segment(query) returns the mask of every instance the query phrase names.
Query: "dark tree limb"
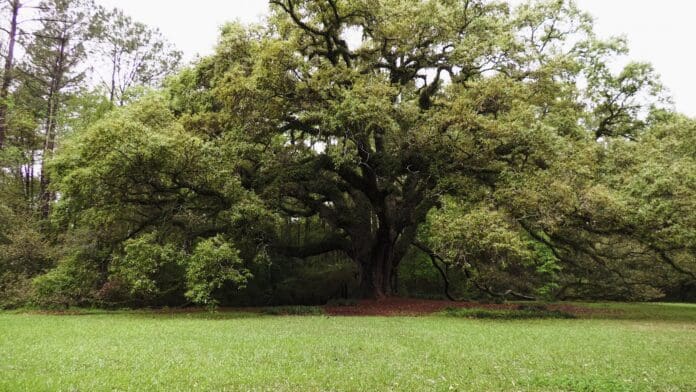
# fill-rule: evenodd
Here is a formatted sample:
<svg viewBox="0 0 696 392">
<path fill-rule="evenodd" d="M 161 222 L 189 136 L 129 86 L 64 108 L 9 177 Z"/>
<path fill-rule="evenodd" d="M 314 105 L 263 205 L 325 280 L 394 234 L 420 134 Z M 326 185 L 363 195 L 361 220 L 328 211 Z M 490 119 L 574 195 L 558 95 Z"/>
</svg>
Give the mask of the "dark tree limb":
<svg viewBox="0 0 696 392">
<path fill-rule="evenodd" d="M 652 248 L 656 250 L 661 260 L 670 266 L 676 271 L 688 276 L 694 281 L 696 281 L 696 274 L 692 271 L 685 269 L 677 264 L 667 253 L 666 251 Z"/>
<path fill-rule="evenodd" d="M 429 256 L 431 260 L 433 266 L 437 269 L 441 276 L 443 280 L 444 288 L 444 293 L 447 298 L 452 301 L 457 301 L 451 294 L 449 290 L 450 286 L 449 280 L 447 274 L 443 268 L 438 264 L 438 260 L 444 263 L 446 262 L 437 254 L 425 245 L 415 240 L 412 244 L 418 249 Z"/>
<path fill-rule="evenodd" d="M 284 256 L 300 258 L 305 258 L 324 254 L 336 251 L 341 251 L 348 253 L 350 245 L 346 238 L 338 235 L 333 235 L 314 242 L 296 246 L 292 245 L 284 245 L 278 244 L 270 248 L 276 252 Z"/>
<path fill-rule="evenodd" d="M 502 293 L 496 292 L 490 287 L 482 285 L 475 281 L 473 281 L 476 287 L 480 290 L 487 293 L 492 296 L 501 298 L 505 298 L 509 295 L 514 297 L 518 299 L 525 300 L 534 301 L 538 298 L 531 296 L 516 292 L 511 289 L 509 289 Z"/>
</svg>

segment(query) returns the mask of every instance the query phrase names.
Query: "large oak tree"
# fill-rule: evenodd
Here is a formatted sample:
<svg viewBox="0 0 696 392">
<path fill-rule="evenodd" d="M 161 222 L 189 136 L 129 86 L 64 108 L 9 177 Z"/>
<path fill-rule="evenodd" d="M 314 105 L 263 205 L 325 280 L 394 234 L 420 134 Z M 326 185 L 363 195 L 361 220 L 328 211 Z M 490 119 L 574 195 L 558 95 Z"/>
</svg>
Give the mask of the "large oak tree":
<svg viewBox="0 0 696 392">
<path fill-rule="evenodd" d="M 231 24 L 224 32 L 216 54 L 197 65 L 190 85 L 174 92 L 175 107 L 189 130 L 218 138 L 232 135 L 250 145 L 248 164 L 239 169 L 247 187 L 255 190 L 273 209 L 297 219 L 318 217 L 325 225 L 324 235 L 297 247 L 274 243 L 274 251 L 301 258 L 339 250 L 359 265 L 362 296 L 381 297 L 393 294 L 395 273 L 430 211 L 440 205 L 443 195 L 478 196 L 534 173 L 547 172 L 555 165 L 569 165 L 565 157 L 590 146 L 596 134 L 607 133 L 612 121 L 602 121 L 600 107 L 616 118 L 609 104 L 590 105 L 590 89 L 604 87 L 600 66 L 606 57 L 621 51 L 616 42 L 599 43 L 592 35 L 590 19 L 567 2 L 554 1 L 522 6 L 513 11 L 506 3 L 471 0 L 453 1 L 322 1 L 272 0 L 273 14 L 267 26 L 248 29 Z M 592 81 L 586 95 L 576 85 L 580 77 Z M 184 97 L 194 91 L 205 103 Z M 594 130 L 596 122 L 603 124 L 604 131 Z"/>
<path fill-rule="evenodd" d="M 592 269 L 630 253 L 641 239 L 622 219 L 618 201 L 607 175 L 612 146 L 641 139 L 649 124 L 645 116 L 659 91 L 659 83 L 647 64 L 631 64 L 615 75 L 607 63 L 627 50 L 621 40 L 600 41 L 593 35 L 591 19 L 568 1 L 545 1 L 512 8 L 506 3 L 476 0 L 272 0 L 272 14 L 262 26 L 225 25 L 216 52 L 167 83 L 163 97 L 129 107 L 76 135 L 54 165 L 62 197 L 59 212 L 74 225 L 78 221 L 99 233 L 99 240 L 113 243 L 102 258 L 105 271 L 110 261 L 142 260 L 150 273 L 174 261 L 153 265 L 127 253 L 159 246 L 157 254 L 196 261 L 195 249 L 230 244 L 247 260 L 273 254 L 305 258 L 336 251 L 355 261 L 359 272 L 360 296 L 375 298 L 393 295 L 398 267 L 410 249 L 422 250 L 435 259 L 464 266 L 478 287 L 492 293 L 504 289 L 500 282 L 520 281 L 513 289 L 530 292 L 546 284 L 599 279 L 604 271 L 614 273 L 614 265 Z M 307 239 L 289 243 L 273 229 L 273 216 L 293 221 L 321 222 Z M 597 248 L 597 238 L 608 226 L 621 240 L 620 246 Z M 204 298 L 223 283 L 217 280 L 198 296 Z M 555 279 L 562 267 L 570 271 L 564 279 Z M 502 280 L 496 276 L 509 265 Z"/>
</svg>

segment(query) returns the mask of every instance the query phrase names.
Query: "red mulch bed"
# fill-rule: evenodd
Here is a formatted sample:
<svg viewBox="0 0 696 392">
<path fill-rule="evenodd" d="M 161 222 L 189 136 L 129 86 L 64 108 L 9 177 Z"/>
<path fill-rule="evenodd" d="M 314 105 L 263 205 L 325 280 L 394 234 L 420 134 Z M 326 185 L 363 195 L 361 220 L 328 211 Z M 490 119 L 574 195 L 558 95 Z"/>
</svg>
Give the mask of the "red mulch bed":
<svg viewBox="0 0 696 392">
<path fill-rule="evenodd" d="M 333 316 L 415 316 L 433 314 L 450 307 L 461 308 L 509 309 L 516 309 L 521 305 L 515 304 L 488 304 L 473 302 L 456 302 L 440 300 L 427 300 L 400 298 L 390 298 L 381 300 L 367 300 L 359 301 L 357 305 L 351 306 L 325 306 L 324 308 L 327 314 Z M 558 304 L 560 305 L 547 305 L 548 310 L 556 310 L 578 315 L 596 313 L 597 310 L 578 306 Z"/>
</svg>

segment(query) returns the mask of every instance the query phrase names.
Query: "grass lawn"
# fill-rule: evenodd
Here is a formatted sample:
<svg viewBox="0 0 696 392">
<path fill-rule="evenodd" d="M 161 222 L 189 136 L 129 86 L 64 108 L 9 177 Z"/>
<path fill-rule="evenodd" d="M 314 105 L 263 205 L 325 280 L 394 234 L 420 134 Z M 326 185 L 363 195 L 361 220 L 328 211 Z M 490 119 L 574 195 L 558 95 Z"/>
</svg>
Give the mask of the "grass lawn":
<svg viewBox="0 0 696 392">
<path fill-rule="evenodd" d="M 0 391 L 84 391 L 145 390 L 149 391 L 230 390 L 308 391 L 317 390 L 440 390 L 444 391 L 517 390 L 629 391 L 642 390 L 696 391 L 696 305 L 664 304 L 592 304 L 608 313 L 577 319 L 508 320 L 481 320 L 438 315 L 418 317 L 365 317 L 275 316 L 238 313 L 158 314 L 139 312 L 94 312 L 81 315 L 61 316 L 0 312 Z"/>
</svg>

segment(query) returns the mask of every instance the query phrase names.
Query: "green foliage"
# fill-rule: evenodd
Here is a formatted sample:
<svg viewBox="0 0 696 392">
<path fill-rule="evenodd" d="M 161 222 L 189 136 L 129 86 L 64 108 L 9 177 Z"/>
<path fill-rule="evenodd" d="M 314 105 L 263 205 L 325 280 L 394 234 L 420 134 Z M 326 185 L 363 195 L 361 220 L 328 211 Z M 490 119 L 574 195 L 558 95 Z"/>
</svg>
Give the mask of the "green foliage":
<svg viewBox="0 0 696 392">
<path fill-rule="evenodd" d="M 94 12 L 89 1 L 46 1 L 39 34 L 26 45 L 25 73 L 32 75 L 13 86 L 8 118 L 10 147 L 0 151 L 0 275 L 25 280 L 37 276 L 37 295 L 45 302 L 150 305 L 183 304 L 312 304 L 343 296 L 382 297 L 396 293 L 438 297 L 443 276 L 454 295 L 502 301 L 509 297 L 647 299 L 688 294 L 696 287 L 695 122 L 663 109 L 669 102 L 651 65 L 633 62 L 615 73 L 611 62 L 629 52 L 623 39 L 599 40 L 593 31 L 592 19 L 569 1 L 541 1 L 512 6 L 506 2 L 418 0 L 271 0 L 271 16 L 261 25 L 226 24 L 214 53 L 168 79 L 160 90 L 148 90 L 176 67 L 181 54 L 168 47 L 157 31 L 135 22 L 118 10 Z M 111 80 L 105 79 L 109 97 L 80 89 L 88 39 L 94 39 L 95 50 L 108 58 Z M 70 32 L 65 53 L 69 66 L 56 70 L 57 40 L 50 37 Z M 33 173 L 38 155 L 43 160 L 39 177 Z"/>
<path fill-rule="evenodd" d="M 176 276 L 182 274 L 178 271 L 185 255 L 179 251 L 171 244 L 158 244 L 155 233 L 150 233 L 124 242 L 123 255 L 116 258 L 111 267 L 116 278 L 125 282 L 129 285 L 132 294 L 144 296 L 156 297 L 164 291 L 170 290 L 170 287 L 161 287 L 162 283 L 169 281 L 177 285 Z M 175 277 L 162 277 L 169 272 Z"/>
<path fill-rule="evenodd" d="M 497 210 L 489 204 L 483 203 L 473 206 L 465 205 L 449 199 L 441 209 L 433 212 L 423 234 L 435 252 L 446 261 L 448 267 L 457 270 L 463 270 L 469 281 L 489 294 L 504 293 L 509 290 L 524 293 L 532 293 L 547 296 L 551 288 L 555 286 L 556 275 L 561 269 L 559 261 L 546 246 L 536 241 L 502 210 Z"/>
<path fill-rule="evenodd" d="M 32 276 L 37 274 L 52 266 L 52 251 L 50 245 L 46 239 L 34 225 L 31 217 L 25 217 L 29 220 L 22 220 L 23 216 L 13 216 L 9 223 L 6 227 L 10 229 L 4 233 L 0 232 L 0 267 L 0 272 L 10 272 L 22 275 Z"/>
<path fill-rule="evenodd" d="M 36 297 L 34 287 L 32 283 L 32 279 L 24 275 L 8 272 L 2 272 L 0 275 L 0 309 L 11 309 L 23 307 L 33 302 Z"/>
<path fill-rule="evenodd" d="M 46 0 L 32 4 L 22 1 L 3 2 L 3 16 L 11 8 L 17 11 L 18 30 L 15 37 L 10 26 L 5 26 L 0 40 L 6 44 L 16 38 L 19 50 L 2 52 L 7 68 L 2 75 L 0 131 L 6 137 L 0 147 L 0 275 L 3 281 L 0 297 L 8 297 L 14 304 L 29 303 L 31 280 L 54 266 L 60 270 L 41 281 L 41 298 L 52 297 L 59 303 L 77 301 L 81 303 L 98 291 L 93 289 L 105 282 L 108 269 L 103 260 L 116 256 L 115 247 L 86 225 L 80 224 L 81 218 L 68 212 L 53 216 L 62 224 L 55 227 L 49 218 L 56 200 L 61 197 L 52 186 L 54 176 L 48 169 L 53 154 L 66 136 L 74 137 L 108 115 L 114 106 L 93 83 L 99 78 L 95 71 L 101 68 L 101 60 L 106 44 L 96 38 L 103 38 L 106 31 L 97 14 L 102 9 L 89 0 Z M 152 51 L 146 56 L 131 44 L 127 52 L 110 52 L 109 59 L 119 60 L 118 77 L 131 88 L 118 96 L 121 102 L 143 96 L 143 84 L 154 84 L 177 66 L 180 55 L 173 53 L 170 57 L 153 55 L 166 63 L 155 66 Z M 150 40 L 152 34 L 146 38 L 156 51 L 167 46 L 162 40 Z M 83 280 L 81 274 L 89 270 L 96 278 Z M 95 219 L 95 227 L 108 220 Z M 56 266 L 65 263 L 71 264 L 76 268 Z M 85 286 L 79 287 L 77 282 L 84 282 Z"/>
<path fill-rule="evenodd" d="M 244 285 L 250 276 L 249 271 L 242 268 L 242 261 L 239 257 L 239 252 L 235 249 L 220 235 L 203 241 L 196 246 L 191 256 L 187 259 L 186 272 L 186 279 L 188 290 L 185 295 L 196 304 L 213 304 L 217 302 L 211 298 L 214 291 L 229 282 L 239 287 Z"/>
<path fill-rule="evenodd" d="M 514 259 L 519 260 L 523 263 L 529 263 L 534 255 L 525 239 L 506 221 L 506 217 L 501 213 L 484 206 L 470 208 L 449 204 L 439 211 L 439 215 L 433 218 L 432 228 L 433 234 L 428 238 L 446 251 L 441 254 L 449 260 L 466 263 L 470 259 L 483 259 L 487 262 L 495 262 L 504 264 Z M 455 250 L 459 250 L 466 254 L 457 254 Z"/>
<path fill-rule="evenodd" d="M 23 212 L 17 207 L 21 206 L 21 198 L 16 198 L 15 195 L 0 192 L 0 308 L 11 308 L 20 307 L 33 302 L 35 295 L 32 278 L 46 271 L 54 266 L 53 262 L 56 252 L 52 245 L 41 231 L 39 223 L 34 215 Z M 6 190 L 12 190 L 9 186 Z"/>
<path fill-rule="evenodd" d="M 227 155 L 224 144 L 210 142 L 183 131 L 160 97 L 154 95 L 124 109 L 116 110 L 87 129 L 70 137 L 61 153 L 50 165 L 57 180 L 56 189 L 64 195 L 56 206 L 55 222 L 76 233 L 87 228 L 95 234 L 101 247 L 114 255 L 109 277 L 102 277 L 104 281 L 127 283 L 133 296 L 154 299 L 187 290 L 188 297 L 196 303 L 209 303 L 212 292 L 227 282 L 243 283 L 248 277 L 247 269 L 242 268 L 242 255 L 248 263 L 259 255 L 257 246 L 273 218 L 259 207 L 259 203 L 242 189 L 234 172 L 235 155 Z M 240 246 L 237 250 L 220 235 L 227 232 L 227 238 L 238 238 Z"/>
<path fill-rule="evenodd" d="M 92 269 L 82 260 L 76 256 L 62 260 L 57 267 L 44 274 L 37 277 L 33 280 L 33 283 L 36 294 L 36 303 L 40 306 L 51 308 L 66 308 L 72 305 L 84 306 L 93 303 L 98 281 L 98 274 Z"/>
<path fill-rule="evenodd" d="M 515 264 L 548 275 L 556 269 L 548 254 L 535 257 L 532 241 L 514 221 L 525 198 L 534 207 L 534 198 L 554 198 L 557 205 L 532 220 L 561 223 L 563 211 L 573 211 L 571 185 L 556 176 L 574 171 L 590 176 L 593 145 L 581 90 L 574 82 L 593 73 L 592 63 L 622 52 L 621 48 L 597 42 L 591 32 L 591 19 L 568 2 L 545 2 L 510 10 L 506 4 L 474 2 L 470 8 L 458 3 L 399 1 L 346 1 L 323 4 L 295 0 L 273 1 L 273 15 L 267 26 L 246 27 L 234 23 L 225 27 L 215 55 L 203 60 L 168 84 L 171 106 L 189 132 L 235 141 L 242 159 L 243 185 L 252 190 L 271 208 L 292 219 L 318 219 L 325 224 L 324 235 L 302 246 L 275 245 L 287 255 L 305 257 L 328 251 L 343 252 L 361 268 L 361 286 L 367 296 L 391 294 L 391 267 L 380 263 L 400 264 L 429 212 L 443 203 L 443 194 L 458 198 L 464 214 L 480 207 L 485 213 L 471 211 L 471 218 L 482 220 L 470 238 L 455 245 L 467 246 L 478 240 L 474 252 L 480 263 Z M 351 28 L 365 31 L 360 41 L 348 46 L 342 35 Z M 508 222 L 495 232 L 486 233 L 482 215 L 491 214 L 489 221 Z M 499 200 L 514 194 L 517 187 L 530 190 L 524 197 L 515 196 L 515 205 L 502 206 Z M 547 180 L 568 197 L 548 196 Z M 648 75 L 637 71 L 621 77 L 628 83 Z M 629 99 L 643 89 L 627 88 Z M 486 260 L 485 252 L 496 253 L 497 260 Z M 530 292 L 541 286 L 536 281 L 525 288 Z M 526 184 L 537 180 L 539 187 L 526 188 Z"/>
</svg>

